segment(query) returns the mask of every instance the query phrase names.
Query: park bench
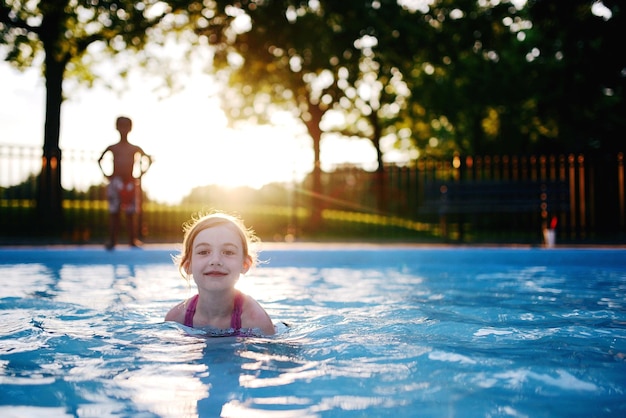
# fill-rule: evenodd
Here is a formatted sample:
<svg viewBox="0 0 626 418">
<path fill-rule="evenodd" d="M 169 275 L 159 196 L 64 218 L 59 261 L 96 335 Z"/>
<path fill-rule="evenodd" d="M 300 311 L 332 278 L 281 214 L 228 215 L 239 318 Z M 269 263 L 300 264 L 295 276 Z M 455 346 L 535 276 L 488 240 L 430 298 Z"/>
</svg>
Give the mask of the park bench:
<svg viewBox="0 0 626 418">
<path fill-rule="evenodd" d="M 539 223 L 542 229 L 550 226 L 550 222 L 552 218 L 566 212 L 569 207 L 569 190 L 566 181 L 552 180 L 453 180 L 447 181 L 434 180 L 425 182 L 423 200 L 418 212 L 425 214 L 438 214 L 443 235 L 447 235 L 448 223 L 452 221 L 452 216 L 460 225 L 465 220 L 471 218 L 475 219 L 480 216 L 498 216 L 503 217 L 510 216 L 521 217 L 524 213 Z"/>
</svg>

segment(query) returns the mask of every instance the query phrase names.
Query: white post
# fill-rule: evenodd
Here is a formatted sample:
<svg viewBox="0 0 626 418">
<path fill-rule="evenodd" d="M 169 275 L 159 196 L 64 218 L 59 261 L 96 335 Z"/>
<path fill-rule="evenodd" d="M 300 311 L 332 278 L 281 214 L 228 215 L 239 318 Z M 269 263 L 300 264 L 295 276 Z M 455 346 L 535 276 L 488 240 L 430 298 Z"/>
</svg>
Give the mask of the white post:
<svg viewBox="0 0 626 418">
<path fill-rule="evenodd" d="M 555 233 L 555 229 L 547 228 L 546 227 L 543 231 L 544 240 L 544 244 L 546 248 L 553 248 L 555 245 L 555 239 L 556 241 Z"/>
</svg>

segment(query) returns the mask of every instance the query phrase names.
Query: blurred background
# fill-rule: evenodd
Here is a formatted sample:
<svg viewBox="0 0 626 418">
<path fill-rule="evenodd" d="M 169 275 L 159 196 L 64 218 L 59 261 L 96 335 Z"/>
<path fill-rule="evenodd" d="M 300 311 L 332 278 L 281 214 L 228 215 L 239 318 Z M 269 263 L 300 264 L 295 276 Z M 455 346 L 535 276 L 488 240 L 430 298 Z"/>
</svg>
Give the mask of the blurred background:
<svg viewBox="0 0 626 418">
<path fill-rule="evenodd" d="M 180 242 L 182 223 L 199 211 L 216 209 L 239 213 L 266 241 L 382 241 L 428 243 L 519 243 L 543 246 L 545 230 L 552 230 L 561 244 L 623 244 L 626 231 L 624 148 L 626 58 L 621 43 L 625 37 L 624 6 L 617 1 L 364 0 L 212 1 L 23 1 L 3 0 L 0 7 L 0 92 L 0 243 L 102 243 L 107 237 L 106 181 L 96 161 L 104 149 L 119 139 L 114 120 L 122 114 L 134 120 L 129 140 L 151 155 L 155 163 L 140 182 L 138 228 L 144 242 Z"/>
</svg>

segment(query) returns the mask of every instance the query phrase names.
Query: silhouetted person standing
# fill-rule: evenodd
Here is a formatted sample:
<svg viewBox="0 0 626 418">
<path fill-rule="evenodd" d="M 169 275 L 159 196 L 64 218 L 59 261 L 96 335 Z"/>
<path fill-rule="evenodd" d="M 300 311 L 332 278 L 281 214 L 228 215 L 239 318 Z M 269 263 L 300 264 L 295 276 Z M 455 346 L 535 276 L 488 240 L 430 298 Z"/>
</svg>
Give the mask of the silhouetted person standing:
<svg viewBox="0 0 626 418">
<path fill-rule="evenodd" d="M 138 200 L 140 191 L 140 179 L 149 168 L 152 162 L 151 157 L 144 152 L 141 147 L 131 144 L 128 140 L 128 134 L 132 129 L 132 120 L 126 117 L 118 117 L 116 127 L 120 134 L 120 139 L 118 143 L 111 145 L 104 150 L 98 161 L 100 168 L 109 181 L 107 189 L 107 196 L 109 207 L 109 240 L 106 245 L 106 249 L 113 249 L 117 243 L 117 239 L 120 226 L 120 211 L 124 211 L 126 216 L 129 244 L 135 247 L 142 244 L 137 238 L 137 229 L 135 225 L 135 218 L 138 208 Z M 102 160 L 109 151 L 113 158 L 113 170 L 110 176 L 106 174 L 102 166 Z M 132 176 L 136 164 L 138 168 L 138 177 Z M 143 168 L 142 160 L 145 156 L 148 164 Z"/>
</svg>

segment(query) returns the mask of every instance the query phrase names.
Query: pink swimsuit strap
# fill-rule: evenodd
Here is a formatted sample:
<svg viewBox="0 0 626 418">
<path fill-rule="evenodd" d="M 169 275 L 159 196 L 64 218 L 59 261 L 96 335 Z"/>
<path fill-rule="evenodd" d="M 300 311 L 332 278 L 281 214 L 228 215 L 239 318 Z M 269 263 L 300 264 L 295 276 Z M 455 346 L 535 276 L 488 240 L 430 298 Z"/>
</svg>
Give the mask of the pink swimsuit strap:
<svg viewBox="0 0 626 418">
<path fill-rule="evenodd" d="M 244 298 L 243 294 L 241 292 L 237 291 L 235 296 L 233 310 L 231 318 L 231 322 L 230 327 L 236 330 L 240 330 L 242 325 L 241 320 L 242 309 Z M 190 299 L 186 311 L 185 316 L 184 325 L 189 327 L 193 327 L 193 318 L 195 314 L 196 309 L 199 296 L 200 295 L 196 295 Z"/>
<path fill-rule="evenodd" d="M 199 295 L 197 294 L 189 300 L 185 315 L 184 325 L 189 327 L 193 327 L 193 318 L 195 313 Z"/>
<path fill-rule="evenodd" d="M 239 331 L 242 327 L 241 317 L 242 311 L 242 307 L 244 299 L 243 294 L 237 290 L 234 300 L 234 304 L 233 311 L 231 317 L 231 328 Z"/>
</svg>

